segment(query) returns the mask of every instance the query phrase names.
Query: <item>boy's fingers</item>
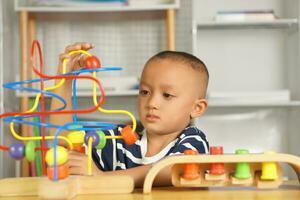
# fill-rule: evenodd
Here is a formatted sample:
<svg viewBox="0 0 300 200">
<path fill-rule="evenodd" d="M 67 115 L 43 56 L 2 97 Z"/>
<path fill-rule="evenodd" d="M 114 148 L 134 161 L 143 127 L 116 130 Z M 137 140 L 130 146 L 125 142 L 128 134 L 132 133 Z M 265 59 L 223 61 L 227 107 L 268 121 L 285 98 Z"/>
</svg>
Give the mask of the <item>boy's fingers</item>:
<svg viewBox="0 0 300 200">
<path fill-rule="evenodd" d="M 87 57 L 86 55 L 82 54 L 80 54 L 79 58 L 78 56 L 78 61 L 79 67 L 84 67 L 85 65 L 85 61 Z"/>
<path fill-rule="evenodd" d="M 74 175 L 84 175 L 84 172 L 81 171 L 83 170 L 79 167 L 70 167 L 69 170 L 69 174 Z"/>
<path fill-rule="evenodd" d="M 69 152 L 68 157 L 69 158 L 74 158 L 74 159 L 82 157 L 83 156 L 76 152 Z"/>
<path fill-rule="evenodd" d="M 80 68 L 79 58 L 80 54 L 75 54 L 77 55 L 72 55 L 68 61 L 67 66 L 68 64 L 68 68 L 69 66 L 71 70 L 72 71 L 76 70 Z"/>
<path fill-rule="evenodd" d="M 75 44 L 67 46 L 65 49 L 65 53 L 68 53 L 72 51 L 79 50 L 88 50 L 95 47 L 96 46 L 90 43 L 75 43 Z"/>
<path fill-rule="evenodd" d="M 70 55 L 66 53 L 63 53 L 59 55 L 59 59 L 62 63 L 64 59 L 69 59 L 70 57 Z"/>
<path fill-rule="evenodd" d="M 69 159 L 66 164 L 70 167 L 81 167 L 81 161 L 79 160 Z"/>
<path fill-rule="evenodd" d="M 82 153 L 74 151 L 69 151 L 68 156 L 68 158 L 80 159 L 86 157 L 86 155 Z"/>
<path fill-rule="evenodd" d="M 71 44 L 73 45 L 68 45 L 65 49 L 65 53 L 69 53 L 71 51 L 80 50 L 81 49 L 81 45 L 79 44 Z"/>
</svg>

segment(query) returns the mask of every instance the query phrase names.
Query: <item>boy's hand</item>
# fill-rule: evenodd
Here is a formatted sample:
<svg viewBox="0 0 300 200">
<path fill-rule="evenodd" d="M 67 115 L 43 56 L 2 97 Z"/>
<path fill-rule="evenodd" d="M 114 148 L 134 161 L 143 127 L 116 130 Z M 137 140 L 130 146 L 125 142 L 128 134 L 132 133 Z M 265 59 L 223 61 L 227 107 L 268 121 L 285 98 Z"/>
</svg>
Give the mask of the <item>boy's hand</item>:
<svg viewBox="0 0 300 200">
<path fill-rule="evenodd" d="M 88 158 L 85 154 L 73 151 L 69 151 L 68 157 L 68 161 L 67 163 L 69 167 L 69 173 L 72 175 L 88 175 Z M 92 175 L 99 175 L 103 173 L 95 164 L 92 160 Z"/>
<path fill-rule="evenodd" d="M 86 43 L 82 42 L 83 43 L 77 43 L 67 46 L 64 53 L 60 54 L 59 59 L 59 63 L 58 74 L 62 74 L 63 72 L 63 63 L 64 59 L 68 59 L 68 62 L 66 68 L 66 73 L 78 70 L 82 67 L 84 66 L 84 61 L 86 57 L 86 55 L 80 54 L 69 55 L 70 52 L 73 51 L 80 50 L 84 50 L 86 51 L 95 47 L 94 45 L 90 43 Z"/>
</svg>

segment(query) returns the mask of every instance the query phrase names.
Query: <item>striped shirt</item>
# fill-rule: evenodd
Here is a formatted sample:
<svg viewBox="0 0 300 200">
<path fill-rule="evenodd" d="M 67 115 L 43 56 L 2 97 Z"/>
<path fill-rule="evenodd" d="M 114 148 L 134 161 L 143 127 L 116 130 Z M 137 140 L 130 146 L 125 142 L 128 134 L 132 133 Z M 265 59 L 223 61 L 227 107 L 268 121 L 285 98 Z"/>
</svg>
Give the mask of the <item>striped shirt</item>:
<svg viewBox="0 0 300 200">
<path fill-rule="evenodd" d="M 93 159 L 99 169 L 103 171 L 111 171 L 131 168 L 147 164 L 155 163 L 165 157 L 171 155 L 182 154 L 187 149 L 197 150 L 201 154 L 208 153 L 209 149 L 209 145 L 207 140 L 205 134 L 195 127 L 187 127 L 181 132 L 175 140 L 170 143 L 162 150 L 157 154 L 153 156 L 149 157 L 145 157 L 147 150 L 147 134 L 145 130 L 139 135 L 140 137 L 135 144 L 131 145 L 127 145 L 123 140 L 119 139 L 115 139 L 107 140 L 106 145 L 102 150 L 93 149 L 92 153 Z M 105 132 L 106 135 L 120 135 L 121 127 L 115 129 L 106 131 Z"/>
</svg>

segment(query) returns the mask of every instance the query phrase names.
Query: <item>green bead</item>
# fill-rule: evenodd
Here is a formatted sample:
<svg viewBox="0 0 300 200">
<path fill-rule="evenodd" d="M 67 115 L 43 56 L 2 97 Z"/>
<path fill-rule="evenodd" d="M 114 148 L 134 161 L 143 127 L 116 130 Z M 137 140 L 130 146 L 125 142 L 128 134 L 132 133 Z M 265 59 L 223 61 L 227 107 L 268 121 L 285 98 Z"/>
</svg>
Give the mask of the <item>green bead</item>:
<svg viewBox="0 0 300 200">
<path fill-rule="evenodd" d="M 30 141 L 26 143 L 25 150 L 25 156 L 28 161 L 33 161 L 35 157 L 35 145 L 34 141 Z"/>
<path fill-rule="evenodd" d="M 97 146 L 96 145 L 96 149 L 103 149 L 104 148 L 106 144 L 106 140 L 105 133 L 102 131 L 98 131 L 100 130 L 96 131 L 96 132 L 99 136 L 99 142 Z"/>
<path fill-rule="evenodd" d="M 239 179 L 247 179 L 251 177 L 250 169 L 250 165 L 248 163 L 242 162 L 241 163 L 237 163 L 236 166 L 234 177 L 238 178 Z M 235 154 L 240 155 L 245 155 L 249 154 L 249 151 L 245 149 L 239 149 L 235 151 Z"/>
</svg>

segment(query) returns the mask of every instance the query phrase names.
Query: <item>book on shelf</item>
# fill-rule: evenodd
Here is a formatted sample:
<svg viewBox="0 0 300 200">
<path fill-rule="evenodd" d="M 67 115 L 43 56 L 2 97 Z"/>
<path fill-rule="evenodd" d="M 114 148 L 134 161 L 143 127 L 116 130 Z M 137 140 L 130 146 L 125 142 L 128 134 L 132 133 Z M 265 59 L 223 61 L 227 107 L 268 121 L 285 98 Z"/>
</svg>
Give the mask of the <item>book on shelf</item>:
<svg viewBox="0 0 300 200">
<path fill-rule="evenodd" d="M 275 14 L 274 15 L 274 10 L 241 10 L 239 11 L 218 11 L 215 16 L 215 21 L 221 22 L 225 21 L 226 22 L 234 22 L 255 21 L 272 21 L 276 19 L 277 18 Z"/>
<path fill-rule="evenodd" d="M 128 5 L 134 6 L 138 5 L 136 6 L 147 5 L 158 5 L 169 4 L 173 2 L 172 0 L 128 0 Z"/>
<path fill-rule="evenodd" d="M 128 4 L 128 0 L 35 0 L 33 4 L 33 5 L 38 6 L 123 6 Z"/>
</svg>

